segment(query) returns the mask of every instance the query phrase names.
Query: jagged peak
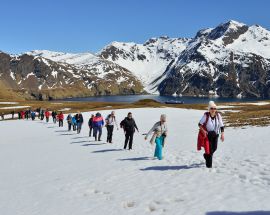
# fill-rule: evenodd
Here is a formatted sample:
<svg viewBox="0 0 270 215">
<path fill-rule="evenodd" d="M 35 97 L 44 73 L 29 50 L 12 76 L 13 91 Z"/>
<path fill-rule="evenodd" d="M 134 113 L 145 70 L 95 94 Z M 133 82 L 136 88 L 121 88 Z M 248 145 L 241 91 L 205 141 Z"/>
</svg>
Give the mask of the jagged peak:
<svg viewBox="0 0 270 215">
<path fill-rule="evenodd" d="M 222 23 L 220 24 L 211 31 L 207 36 L 208 39 L 215 40 L 223 37 L 223 38 L 231 35 L 235 33 L 237 34 L 237 37 L 241 34 L 247 31 L 249 27 L 245 24 L 232 20 L 227 21 L 229 22 Z"/>
</svg>

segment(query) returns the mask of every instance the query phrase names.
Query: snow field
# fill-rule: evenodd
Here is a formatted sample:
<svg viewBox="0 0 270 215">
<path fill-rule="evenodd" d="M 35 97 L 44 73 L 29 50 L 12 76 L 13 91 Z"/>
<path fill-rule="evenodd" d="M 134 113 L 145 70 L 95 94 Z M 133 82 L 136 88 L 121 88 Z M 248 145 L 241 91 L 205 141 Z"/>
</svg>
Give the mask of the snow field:
<svg viewBox="0 0 270 215">
<path fill-rule="evenodd" d="M 247 211 L 270 210 L 269 202 L 270 180 L 270 161 L 269 151 L 270 147 L 267 132 L 270 128 L 249 128 L 225 129 L 226 139 L 224 143 L 219 142 L 219 146 L 215 155 L 212 169 L 205 168 L 202 152 L 196 152 L 197 125 L 204 111 L 200 111 L 169 108 L 143 108 L 128 110 L 116 110 L 118 124 L 131 110 L 140 132 L 134 135 L 134 151 L 122 151 L 124 138 L 123 130 L 114 130 L 113 144 L 108 144 L 104 142 L 96 142 L 88 136 L 87 120 L 92 112 L 83 113 L 85 122 L 81 134 L 67 131 L 67 124 L 60 128 L 50 120 L 49 124 L 38 120 L 34 121 L 1 121 L 0 164 L 1 176 L 0 185 L 0 214 L 11 215 L 74 214 L 78 215 L 83 214 L 183 214 L 199 215 L 217 211 Z M 154 147 L 144 140 L 142 134 L 147 132 L 158 119 L 161 113 L 167 114 L 169 130 L 167 144 L 164 149 L 164 161 L 154 160 L 153 155 Z M 111 111 L 100 111 L 104 117 Z M 104 127 L 102 139 L 106 140 L 106 132 Z"/>
</svg>

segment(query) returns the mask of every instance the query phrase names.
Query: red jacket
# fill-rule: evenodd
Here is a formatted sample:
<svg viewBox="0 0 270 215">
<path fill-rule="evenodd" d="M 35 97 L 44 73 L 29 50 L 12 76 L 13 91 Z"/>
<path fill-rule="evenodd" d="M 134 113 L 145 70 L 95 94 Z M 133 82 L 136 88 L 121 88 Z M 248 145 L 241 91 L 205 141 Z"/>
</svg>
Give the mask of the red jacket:
<svg viewBox="0 0 270 215">
<path fill-rule="evenodd" d="M 64 119 L 64 115 L 63 114 L 59 114 L 57 115 L 58 119 L 59 120 L 63 120 Z"/>
<path fill-rule="evenodd" d="M 49 118 L 50 114 L 50 112 L 48 111 L 45 112 L 45 117 L 48 118 Z"/>
<path fill-rule="evenodd" d="M 208 137 L 203 135 L 205 134 L 200 130 L 198 134 L 197 145 L 197 149 L 198 151 L 202 149 L 200 148 L 203 147 L 205 151 L 205 154 L 210 154 L 210 150 Z"/>
</svg>

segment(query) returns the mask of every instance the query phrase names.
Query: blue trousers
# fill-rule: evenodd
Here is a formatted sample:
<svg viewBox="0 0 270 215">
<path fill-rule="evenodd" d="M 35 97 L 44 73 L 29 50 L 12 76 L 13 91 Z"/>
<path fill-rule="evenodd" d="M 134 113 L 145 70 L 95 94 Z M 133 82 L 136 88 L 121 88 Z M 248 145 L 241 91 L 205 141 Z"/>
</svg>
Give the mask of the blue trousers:
<svg viewBox="0 0 270 215">
<path fill-rule="evenodd" d="M 93 135 L 95 138 L 96 140 L 97 138 L 97 132 L 98 134 L 98 140 L 100 140 L 102 133 L 102 127 L 100 126 L 96 127 L 94 127 L 93 130 Z"/>
<path fill-rule="evenodd" d="M 164 139 L 164 137 L 162 136 L 158 137 L 155 139 L 155 141 L 156 145 L 154 157 L 156 157 L 160 160 L 162 160 L 162 151 Z"/>
</svg>

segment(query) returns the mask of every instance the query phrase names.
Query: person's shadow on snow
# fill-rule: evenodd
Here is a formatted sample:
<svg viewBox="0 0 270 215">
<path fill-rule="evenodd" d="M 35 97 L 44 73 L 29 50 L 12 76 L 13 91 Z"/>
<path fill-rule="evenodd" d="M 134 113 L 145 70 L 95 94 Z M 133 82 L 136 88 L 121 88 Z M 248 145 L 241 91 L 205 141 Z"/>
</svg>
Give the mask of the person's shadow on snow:
<svg viewBox="0 0 270 215">
<path fill-rule="evenodd" d="M 173 166 L 155 166 L 149 167 L 142 169 L 139 170 L 143 171 L 160 171 L 177 170 L 183 170 L 196 168 L 200 168 L 204 166 L 204 163 L 197 163 L 199 164 L 194 164 L 187 166 L 189 165 Z"/>
<path fill-rule="evenodd" d="M 225 211 L 217 211 L 215 212 L 207 212 L 206 215 L 270 215 L 270 211 L 256 211 L 240 212 L 231 212 L 227 211 L 229 212 Z"/>
<path fill-rule="evenodd" d="M 75 133 L 64 133 L 62 134 L 58 135 L 60 136 L 66 136 L 75 135 Z"/>
<path fill-rule="evenodd" d="M 120 161 L 140 161 L 151 160 L 151 157 L 135 157 L 137 158 L 132 158 L 118 159 Z"/>
<path fill-rule="evenodd" d="M 83 143 L 89 143 L 89 141 L 87 140 L 83 140 L 85 141 L 74 141 L 69 144 Z"/>
<path fill-rule="evenodd" d="M 94 151 L 91 153 L 101 153 L 110 152 L 123 151 L 123 149 L 107 149 L 103 150 Z"/>
<path fill-rule="evenodd" d="M 101 145 L 105 145 L 107 143 L 91 143 L 87 144 L 80 145 L 83 146 L 94 146 Z"/>
<path fill-rule="evenodd" d="M 81 136 L 79 137 L 75 137 L 71 139 L 78 139 L 89 138 L 89 136 Z"/>
<path fill-rule="evenodd" d="M 66 132 L 70 132 L 67 130 L 57 130 L 53 132 L 59 132 L 57 133 L 61 132 L 60 133 Z"/>
</svg>

